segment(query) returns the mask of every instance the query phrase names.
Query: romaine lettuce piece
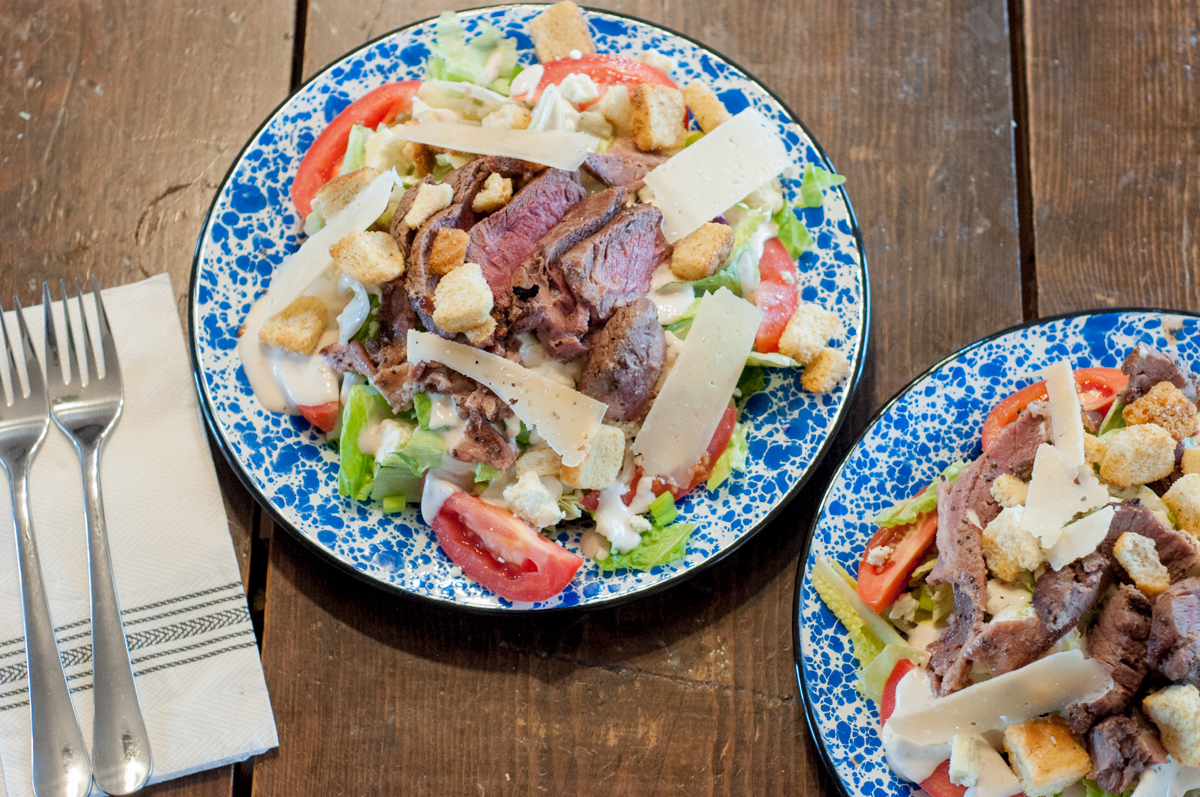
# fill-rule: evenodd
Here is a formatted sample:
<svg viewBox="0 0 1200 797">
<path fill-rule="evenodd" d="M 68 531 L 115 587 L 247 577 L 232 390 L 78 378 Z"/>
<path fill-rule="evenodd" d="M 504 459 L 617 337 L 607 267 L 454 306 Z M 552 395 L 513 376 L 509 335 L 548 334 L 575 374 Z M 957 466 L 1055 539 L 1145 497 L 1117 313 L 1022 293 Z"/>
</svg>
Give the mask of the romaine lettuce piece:
<svg viewBox="0 0 1200 797">
<path fill-rule="evenodd" d="M 494 468 L 483 462 L 476 462 L 474 466 L 474 481 L 477 483 L 491 483 L 503 477 L 504 473 Z"/>
<path fill-rule="evenodd" d="M 921 515 L 937 509 L 937 491 L 940 478 L 946 478 L 952 485 L 967 467 L 968 463 L 956 461 L 951 464 L 920 493 L 913 497 L 899 502 L 891 507 L 883 510 L 876 515 L 874 522 L 880 526 L 891 527 L 913 523 Z"/>
<path fill-rule="evenodd" d="M 752 351 L 747 358 L 747 366 L 787 368 L 796 368 L 800 367 L 800 363 L 793 359 L 784 355 L 777 353 L 763 353 Z"/>
<path fill-rule="evenodd" d="M 803 176 L 800 191 L 800 206 L 811 208 L 820 207 L 823 203 L 823 192 L 830 188 L 845 183 L 845 177 L 828 171 L 822 168 L 809 164 L 806 169 Z"/>
<path fill-rule="evenodd" d="M 792 208 L 784 207 L 773 218 L 778 228 L 777 234 L 793 261 L 799 258 L 808 247 L 812 246 L 813 240 L 806 226 L 800 220 Z"/>
<path fill-rule="evenodd" d="M 674 502 L 674 498 L 670 491 L 665 491 L 650 504 L 648 511 L 651 515 L 654 526 L 666 526 L 674 522 L 678 515 Z"/>
<path fill-rule="evenodd" d="M 713 491 L 729 477 L 733 471 L 744 471 L 749 451 L 747 438 L 748 426 L 743 422 L 735 425 L 733 433 L 725 449 L 714 465 L 706 485 L 707 491 Z"/>
<path fill-rule="evenodd" d="M 359 433 L 372 421 L 392 416 L 387 402 L 373 386 L 359 385 L 351 388 L 342 413 L 342 428 L 339 440 L 340 463 L 339 472 L 339 493 L 344 496 L 364 500 L 371 494 L 375 462 L 374 456 L 362 453 L 358 444 Z"/>
<path fill-rule="evenodd" d="M 485 22 L 481 26 L 481 31 L 469 44 L 465 40 L 465 34 L 454 12 L 448 11 L 442 14 L 436 23 L 435 40 L 431 47 L 433 55 L 428 61 L 426 79 L 434 79 L 469 82 L 506 93 L 517 64 L 516 40 L 504 37 L 497 27 Z"/>
<path fill-rule="evenodd" d="M 367 136 L 371 131 L 361 124 L 357 124 L 352 127 L 348 137 L 347 146 L 340 169 L 340 174 L 347 174 L 365 166 L 365 144 Z"/>
<path fill-rule="evenodd" d="M 743 370 L 736 387 L 740 398 L 744 399 L 764 389 L 766 384 L 763 369 L 759 366 L 754 366 L 748 365 Z"/>
<path fill-rule="evenodd" d="M 1124 404 L 1118 400 L 1114 400 L 1111 405 L 1105 417 L 1097 431 L 1097 436 L 1102 436 L 1108 433 L 1127 426 L 1123 416 Z"/>
<path fill-rule="evenodd" d="M 878 704 L 881 698 L 888 679 L 899 661 L 906 659 L 920 667 L 928 658 L 928 654 L 910 646 L 889 644 L 866 666 L 861 669 L 859 678 L 864 694 Z"/>
<path fill-rule="evenodd" d="M 607 558 L 595 560 L 601 570 L 609 571 L 624 568 L 644 571 L 682 559 L 686 555 L 687 543 L 694 528 L 694 523 L 680 522 L 664 527 L 654 527 L 642 534 L 641 542 L 625 554 L 610 554 Z"/>
<path fill-rule="evenodd" d="M 859 662 L 860 670 L 868 666 L 883 650 L 886 645 L 906 647 L 907 643 L 887 620 L 874 612 L 857 594 L 856 582 L 842 568 L 822 554 L 817 554 L 811 574 L 811 583 L 821 599 L 846 629 Z"/>
</svg>

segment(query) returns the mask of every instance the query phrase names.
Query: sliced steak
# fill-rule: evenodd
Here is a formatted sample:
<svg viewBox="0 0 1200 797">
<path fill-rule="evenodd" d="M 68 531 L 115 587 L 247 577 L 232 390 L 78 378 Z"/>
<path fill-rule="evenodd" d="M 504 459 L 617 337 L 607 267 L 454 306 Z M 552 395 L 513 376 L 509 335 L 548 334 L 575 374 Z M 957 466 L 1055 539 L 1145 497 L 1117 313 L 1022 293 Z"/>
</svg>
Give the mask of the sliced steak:
<svg viewBox="0 0 1200 797">
<path fill-rule="evenodd" d="M 452 340 L 455 336 L 433 322 L 434 294 L 440 277 L 429 270 L 429 260 L 438 231 L 444 228 L 467 229 L 474 218 L 474 214 L 467 205 L 456 203 L 436 213 L 420 227 L 412 240 L 410 252 L 406 261 L 405 287 L 412 307 L 427 331 Z"/>
<path fill-rule="evenodd" d="M 647 174 L 669 158 L 665 155 L 641 152 L 631 138 L 618 138 L 607 152 L 589 154 L 583 165 L 584 169 L 606 185 L 623 187 L 635 192 L 644 185 L 644 179 Z"/>
<path fill-rule="evenodd" d="M 1142 727 L 1132 718 L 1125 716 L 1112 716 L 1097 724 L 1088 735 L 1088 747 L 1093 766 L 1088 778 L 1093 780 L 1105 791 L 1115 795 L 1123 794 L 1148 766 L 1167 762 L 1167 754 L 1153 731 Z"/>
<path fill-rule="evenodd" d="M 1058 636 L 1049 630 L 1037 614 L 1014 620 L 989 622 L 979 631 L 963 654 L 972 661 L 982 661 L 987 664 L 993 677 L 1019 668 L 1035 660 L 1056 643 Z"/>
<path fill-rule="evenodd" d="M 664 334 L 658 320 L 656 307 L 650 299 L 642 297 L 632 304 L 619 308 L 596 336 L 578 383 L 578 391 L 609 405 L 604 418 L 611 422 L 642 421 L 649 409 L 649 399 L 665 363 L 666 344 Z"/>
<path fill-rule="evenodd" d="M 1056 639 L 1060 638 L 1076 626 L 1083 615 L 1093 607 L 1104 591 L 1114 580 L 1114 565 L 1109 557 L 1098 551 L 1071 563 L 1056 571 L 1049 569 L 1040 577 L 1035 585 L 1033 604 L 1039 618 Z"/>
<path fill-rule="evenodd" d="M 413 237 L 417 234 L 415 229 L 408 227 L 404 220 L 411 208 L 422 185 L 433 185 L 438 182 L 431 175 L 427 175 L 423 179 L 409 187 L 402 195 L 394 212 L 389 231 L 399 248 L 403 258 L 407 261 Z"/>
<path fill-rule="evenodd" d="M 1089 657 L 1099 662 L 1113 679 L 1113 687 L 1098 700 L 1086 704 L 1076 703 L 1067 706 L 1063 714 L 1075 734 L 1084 734 L 1099 718 L 1128 712 L 1135 694 L 1141 686 L 1147 672 L 1146 643 L 1150 633 L 1152 609 L 1150 602 L 1138 589 L 1130 585 L 1122 585 L 1107 602 L 1096 625 L 1086 637 L 1086 650 Z"/>
<path fill-rule="evenodd" d="M 1129 381 L 1118 397 L 1121 402 L 1127 405 L 1148 393 L 1152 387 L 1160 382 L 1167 381 L 1179 388 L 1190 401 L 1196 403 L 1200 397 L 1200 386 L 1195 375 L 1175 355 L 1160 352 L 1144 343 L 1138 343 L 1129 354 L 1121 367 L 1122 372 L 1129 375 Z"/>
<path fill-rule="evenodd" d="M 507 470 L 516 460 L 519 454 L 519 449 L 515 442 L 509 441 L 479 414 L 473 412 L 468 415 L 466 428 L 463 436 L 450 451 L 451 456 L 462 462 L 482 462 L 500 471 Z"/>
<path fill-rule="evenodd" d="M 662 218 L 661 211 L 650 205 L 637 205 L 621 211 L 596 234 L 569 250 L 561 259 L 561 268 L 571 291 L 579 302 L 588 306 L 593 320 L 606 321 L 617 307 L 628 304 L 647 294 L 650 288 L 651 274 L 669 251 L 660 229 Z"/>
<path fill-rule="evenodd" d="M 378 369 L 362 343 L 358 341 L 352 341 L 347 344 L 333 344 L 322 349 L 321 354 L 331 368 L 339 373 L 357 373 L 372 379 Z"/>
<path fill-rule="evenodd" d="M 1123 502 L 1118 508 L 1111 523 L 1108 539 L 1115 543 L 1122 533 L 1131 532 L 1148 538 L 1154 542 L 1160 560 L 1167 568 L 1173 581 L 1183 578 L 1197 560 L 1197 545 L 1189 535 L 1176 531 L 1165 524 L 1153 512 L 1141 505 L 1140 501 L 1135 499 Z"/>
<path fill-rule="evenodd" d="M 470 237 L 465 260 L 479 264 L 492 290 L 497 307 L 507 307 L 510 301 L 513 274 L 535 251 L 539 242 L 565 215 L 569 210 L 586 196 L 577 173 L 550 169 L 529 182 L 507 205 L 470 228 Z"/>
<path fill-rule="evenodd" d="M 1170 680 L 1176 682 L 1184 682 L 1200 688 L 1200 578 L 1189 578 L 1174 584 L 1158 597 L 1153 613 L 1150 636 L 1147 647 L 1147 659 L 1149 666 Z"/>
</svg>

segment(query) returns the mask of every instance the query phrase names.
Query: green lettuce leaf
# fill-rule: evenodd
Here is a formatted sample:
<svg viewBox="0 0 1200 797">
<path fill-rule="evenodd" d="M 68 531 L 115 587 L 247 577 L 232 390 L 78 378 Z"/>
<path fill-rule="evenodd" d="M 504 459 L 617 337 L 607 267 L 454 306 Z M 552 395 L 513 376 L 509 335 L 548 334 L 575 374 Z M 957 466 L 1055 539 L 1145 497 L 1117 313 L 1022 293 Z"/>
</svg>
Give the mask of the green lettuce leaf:
<svg viewBox="0 0 1200 797">
<path fill-rule="evenodd" d="M 574 520 L 582 517 L 582 510 L 579 497 L 569 488 L 564 488 L 564 492 L 560 497 L 558 501 L 559 509 L 564 512 L 564 520 Z"/>
<path fill-rule="evenodd" d="M 697 296 L 707 293 L 714 293 L 722 287 L 727 288 L 738 296 L 741 296 L 741 281 L 737 275 L 736 259 L 730 261 L 726 267 L 709 277 L 690 282 L 680 281 L 668 283 L 668 285 L 691 285 Z M 688 325 L 690 329 L 690 318 Z"/>
<path fill-rule="evenodd" d="M 465 34 L 454 12 L 446 11 L 438 18 L 435 28 L 435 39 L 431 47 L 432 54 L 427 63 L 426 79 L 435 79 L 466 82 L 487 86 L 505 95 L 516 72 L 517 58 L 516 40 L 504 37 L 498 28 L 486 22 L 481 25 L 480 33 L 468 44 L 465 40 Z M 494 72 L 489 72 L 488 65 L 493 55 L 498 56 L 493 64 Z"/>
<path fill-rule="evenodd" d="M 416 414 L 418 424 L 419 428 L 428 431 L 431 415 L 431 401 L 427 395 L 423 393 L 418 393 L 413 396 L 413 408 Z"/>
<path fill-rule="evenodd" d="M 662 527 L 669 525 L 677 519 L 678 513 L 675 507 L 673 495 L 669 491 L 665 491 L 650 504 L 649 509 L 652 519 L 653 525 Z"/>
<path fill-rule="evenodd" d="M 523 453 L 529 445 L 529 441 L 531 429 L 527 427 L 523 421 L 520 421 L 520 432 L 516 435 L 515 440 Z"/>
<path fill-rule="evenodd" d="M 945 477 L 952 485 L 967 467 L 967 463 L 960 461 L 954 461 L 920 493 L 913 497 L 902 501 L 878 513 L 873 521 L 880 526 L 891 527 L 909 524 L 915 522 L 919 516 L 935 510 L 937 505 L 937 491 L 940 478 Z"/>
<path fill-rule="evenodd" d="M 915 665 L 921 666 L 928 657 L 921 651 L 910 646 L 889 644 L 867 665 L 860 670 L 859 679 L 865 695 L 877 703 L 880 701 L 888 679 L 899 661 L 907 659 Z"/>
<path fill-rule="evenodd" d="M 787 368 L 796 368 L 800 367 L 800 363 L 789 357 L 778 353 L 763 353 L 752 351 L 747 357 L 747 366 Z"/>
<path fill-rule="evenodd" d="M 859 663 L 860 670 L 866 667 L 889 645 L 908 647 L 907 643 L 887 620 L 877 614 L 858 596 L 856 582 L 842 568 L 822 554 L 817 554 L 811 573 L 811 582 L 818 595 L 830 610 L 846 629 Z"/>
<path fill-rule="evenodd" d="M 610 554 L 607 558 L 595 560 L 601 570 L 610 571 L 622 568 L 644 571 L 682 559 L 686 555 L 687 544 L 695 524 L 682 522 L 663 527 L 655 527 L 642 534 L 641 542 L 625 554 Z"/>
<path fill-rule="evenodd" d="M 713 491 L 729 477 L 733 471 L 744 471 L 749 451 L 747 438 L 748 426 L 743 423 L 735 424 L 733 433 L 725 449 L 714 465 L 706 485 L 707 491 Z"/>
<path fill-rule="evenodd" d="M 419 501 L 422 491 L 422 477 L 414 473 L 406 462 L 398 458 L 391 459 L 376 469 L 371 494 L 372 499 L 385 502 L 390 499 L 394 502 L 398 498 L 401 502 L 400 509 L 407 500 Z"/>
<path fill-rule="evenodd" d="M 358 437 L 363 428 L 372 421 L 392 416 L 387 402 L 376 389 L 368 385 L 358 385 L 350 389 L 342 415 L 342 430 L 339 439 L 340 464 L 339 469 L 339 492 L 342 496 L 365 500 L 371 493 L 374 471 L 375 456 L 362 453 L 358 445 Z"/>
<path fill-rule="evenodd" d="M 697 313 L 701 303 L 701 299 L 696 299 L 684 312 L 677 320 L 664 326 L 664 330 L 669 331 L 677 337 L 681 339 L 685 339 Z"/>
<path fill-rule="evenodd" d="M 763 370 L 760 366 L 748 365 L 744 367 L 736 387 L 740 394 L 740 398 L 744 399 L 764 389 L 766 384 Z"/>
<path fill-rule="evenodd" d="M 1127 424 L 1123 416 L 1124 404 L 1118 400 L 1114 400 L 1111 405 L 1103 421 L 1097 431 L 1097 436 L 1101 436 L 1121 428 L 1125 428 Z"/>
<path fill-rule="evenodd" d="M 823 192 L 828 189 L 845 183 L 845 177 L 828 171 L 820 167 L 809 164 L 804 173 L 800 190 L 800 206 L 811 208 L 821 207 L 823 203 Z"/>
<path fill-rule="evenodd" d="M 357 124 L 352 127 L 348 137 L 347 146 L 340 170 L 340 174 L 347 174 L 365 166 L 365 143 L 369 130 L 361 124 Z"/>
<path fill-rule="evenodd" d="M 410 469 L 412 473 L 419 476 L 430 470 L 440 467 L 445 444 L 441 435 L 425 429 L 417 429 L 403 448 L 396 452 L 393 456 L 398 458 Z"/>
<path fill-rule="evenodd" d="M 491 483 L 504 476 L 503 472 L 496 469 L 483 462 L 476 462 L 474 468 L 474 481 L 477 483 Z"/>
<path fill-rule="evenodd" d="M 793 261 L 800 257 L 814 242 L 806 227 L 791 208 L 783 207 L 773 218 L 778 227 L 778 237 L 784 245 Z"/>
</svg>

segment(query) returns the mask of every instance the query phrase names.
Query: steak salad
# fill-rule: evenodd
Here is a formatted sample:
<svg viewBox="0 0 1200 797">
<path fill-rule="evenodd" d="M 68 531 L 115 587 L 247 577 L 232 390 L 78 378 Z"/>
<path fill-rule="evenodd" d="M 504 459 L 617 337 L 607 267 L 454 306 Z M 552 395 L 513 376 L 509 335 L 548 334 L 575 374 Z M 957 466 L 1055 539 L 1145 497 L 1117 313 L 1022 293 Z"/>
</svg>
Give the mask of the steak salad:
<svg viewBox="0 0 1200 797">
<path fill-rule="evenodd" d="M 862 690 L 880 709 L 884 750 L 891 769 L 935 797 L 1097 795 L 1177 796 L 1200 787 L 1200 453 L 1197 443 L 1197 377 L 1178 358 L 1139 343 L 1119 369 L 1051 366 L 1040 381 L 1003 400 L 988 416 L 982 430 L 982 454 L 972 462 L 951 462 L 927 488 L 876 515 L 879 528 L 864 550 L 856 578 L 820 554 L 812 571 L 812 585 L 849 632 L 859 664 Z"/>
<path fill-rule="evenodd" d="M 370 502 L 385 513 L 416 504 L 447 556 L 470 578 L 510 601 L 545 601 L 565 588 L 584 561 L 561 545 L 560 523 L 582 518 L 580 548 L 601 569 L 649 569 L 683 558 L 693 525 L 678 520 L 675 501 L 700 486 L 713 490 L 746 464 L 748 434 L 737 403 L 765 386 L 763 368 L 801 368 L 804 389 L 817 393 L 833 390 L 850 368 L 847 357 L 827 344 L 839 335 L 837 315 L 801 298 L 796 260 L 812 242 L 794 207 L 817 207 L 842 178 L 810 165 L 801 172 L 768 122 L 752 107 L 733 115 L 701 80 L 676 87 L 668 58 L 649 51 L 639 59 L 596 53 L 583 12 L 568 1 L 547 8 L 529 25 L 539 64 L 518 65 L 516 43 L 485 23 L 469 42 L 453 12 L 440 17 L 424 80 L 388 84 L 351 103 L 311 144 L 293 180 L 291 200 L 305 221 L 306 242 L 281 264 L 246 319 L 237 350 L 257 400 L 269 411 L 302 415 L 337 445 L 342 499 Z"/>
</svg>

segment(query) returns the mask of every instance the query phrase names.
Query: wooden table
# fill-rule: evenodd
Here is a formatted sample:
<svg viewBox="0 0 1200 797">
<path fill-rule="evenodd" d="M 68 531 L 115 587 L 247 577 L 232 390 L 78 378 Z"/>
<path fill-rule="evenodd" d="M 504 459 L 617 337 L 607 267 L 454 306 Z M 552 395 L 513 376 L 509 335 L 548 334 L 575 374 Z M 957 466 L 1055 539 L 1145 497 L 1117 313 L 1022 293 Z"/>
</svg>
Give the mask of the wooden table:
<svg viewBox="0 0 1200 797">
<path fill-rule="evenodd" d="M 831 791 L 804 724 L 792 658 L 792 605 L 797 556 L 828 473 L 871 413 L 918 372 L 967 343 L 1022 320 L 1083 308 L 1142 305 L 1199 310 L 1200 98 L 1193 69 L 1200 33 L 1200 7 L 1178 0 L 845 0 L 841 2 L 762 0 L 616 0 L 599 5 L 667 25 L 721 50 L 776 90 L 807 123 L 847 180 L 865 238 L 873 299 L 870 353 L 853 411 L 818 479 L 768 529 L 719 566 L 662 595 L 596 614 L 527 619 L 475 617 L 388 597 L 339 573 L 272 526 L 216 456 L 257 625 L 281 740 L 280 749 L 251 762 L 151 789 L 154 794 L 211 795 L 793 794 Z M 195 240 L 218 183 L 245 139 L 289 90 L 347 50 L 402 24 L 437 14 L 443 3 L 264 0 L 257 2 L 7 0 L 0 9 L 0 294 L 36 303 L 42 280 L 96 273 L 107 286 L 168 271 L 183 311 Z"/>
</svg>

